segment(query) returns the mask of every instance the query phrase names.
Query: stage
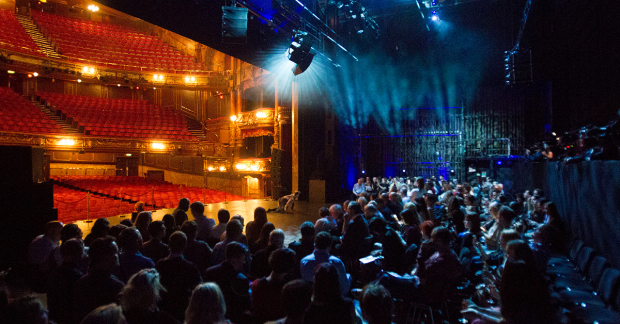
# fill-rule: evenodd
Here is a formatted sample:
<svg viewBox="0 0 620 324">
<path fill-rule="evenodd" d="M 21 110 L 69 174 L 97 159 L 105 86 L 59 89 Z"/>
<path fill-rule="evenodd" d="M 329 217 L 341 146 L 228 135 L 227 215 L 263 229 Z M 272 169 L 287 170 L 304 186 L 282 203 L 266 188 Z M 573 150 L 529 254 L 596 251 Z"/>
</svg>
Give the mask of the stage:
<svg viewBox="0 0 620 324">
<path fill-rule="evenodd" d="M 282 229 L 285 234 L 285 245 L 300 238 L 299 226 L 306 221 L 311 221 L 313 224 L 319 217 L 319 209 L 324 206 L 328 207 L 330 204 L 312 203 L 299 201 L 295 203 L 294 211 L 285 214 L 272 212 L 267 214 L 268 221 L 274 224 L 277 229 Z M 255 199 L 244 201 L 234 201 L 225 203 L 205 204 L 205 216 L 212 218 L 217 222 L 217 212 L 222 208 L 227 209 L 232 216 L 239 214 L 243 217 L 246 225 L 253 220 L 254 209 L 259 206 L 268 209 L 277 207 L 278 202 L 270 199 Z M 95 222 L 77 221 L 75 222 L 83 232 L 83 237 L 89 234 L 94 223 Z M 160 209 L 153 212 L 153 221 L 161 220 L 165 214 L 170 214 L 175 210 L 174 209 Z M 130 218 L 131 214 L 126 214 L 118 216 L 109 217 L 110 225 L 113 226 L 118 224 L 126 218 Z M 189 219 L 193 220 L 191 213 L 187 212 Z"/>
</svg>

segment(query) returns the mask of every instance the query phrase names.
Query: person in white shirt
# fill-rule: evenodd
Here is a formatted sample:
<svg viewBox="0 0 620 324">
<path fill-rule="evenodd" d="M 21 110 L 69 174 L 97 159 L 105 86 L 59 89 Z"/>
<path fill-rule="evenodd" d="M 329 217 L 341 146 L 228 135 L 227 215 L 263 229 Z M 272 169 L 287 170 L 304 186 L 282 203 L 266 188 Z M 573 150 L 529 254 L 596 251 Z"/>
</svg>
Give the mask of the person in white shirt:
<svg viewBox="0 0 620 324">
<path fill-rule="evenodd" d="M 354 186 L 352 191 L 355 196 L 360 197 L 366 190 L 366 188 L 364 182 L 363 183 L 364 179 L 363 178 L 359 178 L 357 183 Z"/>
<path fill-rule="evenodd" d="M 339 279 L 340 290 L 343 296 L 348 296 L 350 285 L 343 262 L 337 257 L 330 255 L 330 249 L 332 241 L 332 236 L 328 233 L 323 231 L 315 235 L 315 249 L 313 253 L 303 258 L 300 262 L 301 278 L 308 282 L 314 282 L 314 273 L 317 266 L 325 262 L 330 263 L 335 267 L 338 273 Z"/>
</svg>

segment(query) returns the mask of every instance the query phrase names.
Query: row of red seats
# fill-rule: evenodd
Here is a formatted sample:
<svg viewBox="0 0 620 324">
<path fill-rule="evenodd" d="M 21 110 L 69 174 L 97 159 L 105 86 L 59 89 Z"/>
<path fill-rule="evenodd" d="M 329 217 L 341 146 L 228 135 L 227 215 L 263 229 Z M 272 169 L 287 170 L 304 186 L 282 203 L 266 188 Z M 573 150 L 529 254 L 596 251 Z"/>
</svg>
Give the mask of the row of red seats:
<svg viewBox="0 0 620 324">
<path fill-rule="evenodd" d="M 12 89 L 0 87 L 0 131 L 13 132 L 43 134 L 51 133 L 56 134 L 64 134 L 66 133 L 61 126 L 51 119 L 25 98 L 14 92 Z"/>
<path fill-rule="evenodd" d="M 188 187 L 171 184 L 167 182 L 157 182 L 146 180 L 148 178 L 132 177 L 121 179 L 109 179 L 112 177 L 86 177 L 88 178 L 74 176 L 70 177 L 58 176 L 53 179 L 72 185 L 76 187 L 94 192 L 105 194 L 125 199 L 140 200 L 150 204 L 154 203 L 158 207 L 173 208 L 177 206 L 179 201 L 183 196 L 193 201 L 201 201 L 204 203 L 216 203 L 225 201 L 243 200 L 243 197 L 216 190 L 193 187 Z"/>
<path fill-rule="evenodd" d="M 8 10 L 0 9 L 0 47 L 9 49 L 29 54 L 29 55 L 44 56 L 39 50 L 37 46 L 32 39 L 26 32 L 18 21 L 14 12 Z"/>
<path fill-rule="evenodd" d="M 138 138 L 151 138 L 190 141 L 194 141 L 198 139 L 190 133 L 187 127 L 187 121 L 181 113 L 171 108 L 160 107 L 143 100 L 132 100 L 96 98 L 42 92 L 37 94 L 51 104 L 54 110 L 58 110 L 70 117 L 80 126 L 84 126 L 86 135 Z M 140 108 L 126 108 L 133 106 Z"/>
</svg>

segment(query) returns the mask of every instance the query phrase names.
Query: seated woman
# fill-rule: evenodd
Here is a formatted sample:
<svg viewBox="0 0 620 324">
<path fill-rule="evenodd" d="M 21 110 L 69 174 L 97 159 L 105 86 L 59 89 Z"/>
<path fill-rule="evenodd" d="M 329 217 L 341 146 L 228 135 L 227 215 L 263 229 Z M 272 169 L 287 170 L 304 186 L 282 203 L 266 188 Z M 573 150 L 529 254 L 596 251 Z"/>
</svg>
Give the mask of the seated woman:
<svg viewBox="0 0 620 324">
<path fill-rule="evenodd" d="M 308 324 L 320 323 L 323 324 L 355 324 L 357 321 L 353 301 L 348 298 L 343 298 L 340 292 L 339 278 L 338 273 L 335 267 L 329 263 L 323 263 L 317 267 L 315 272 L 313 293 L 311 305 L 306 312 L 303 323 Z"/>
<path fill-rule="evenodd" d="M 158 309 L 157 304 L 160 300 L 160 293 L 163 288 L 159 281 L 159 273 L 154 269 L 145 269 L 137 273 L 130 278 L 127 284 L 120 294 L 120 303 L 127 322 L 128 324 L 151 323 L 166 323 L 173 324 L 177 322 L 171 315 Z"/>
</svg>

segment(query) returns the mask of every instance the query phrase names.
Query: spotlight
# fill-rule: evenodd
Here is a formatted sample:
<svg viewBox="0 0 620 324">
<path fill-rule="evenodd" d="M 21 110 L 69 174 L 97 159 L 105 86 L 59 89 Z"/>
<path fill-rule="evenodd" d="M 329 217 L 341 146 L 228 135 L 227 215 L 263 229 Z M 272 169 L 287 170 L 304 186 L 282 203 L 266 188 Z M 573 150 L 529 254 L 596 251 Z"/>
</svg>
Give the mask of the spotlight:
<svg viewBox="0 0 620 324">
<path fill-rule="evenodd" d="M 502 165 L 503 162 L 501 161 L 497 161 L 496 164 L 498 165 Z"/>
<path fill-rule="evenodd" d="M 309 67 L 312 62 L 314 55 L 310 52 L 312 47 L 312 40 L 308 37 L 308 33 L 301 31 L 297 31 L 293 37 L 291 45 L 287 51 L 287 55 L 288 59 L 297 64 L 292 70 L 293 74 L 296 76 L 302 73 Z"/>
<path fill-rule="evenodd" d="M 362 170 L 362 174 L 365 174 L 365 170 Z"/>
<path fill-rule="evenodd" d="M 80 83 L 83 81 L 80 79 L 78 79 L 77 82 Z"/>
<path fill-rule="evenodd" d="M 433 21 L 438 21 L 440 20 L 438 15 L 432 15 L 431 18 Z"/>
<path fill-rule="evenodd" d="M 31 78 L 34 76 L 31 74 L 26 75 L 29 77 L 27 78 Z"/>
<path fill-rule="evenodd" d="M 33 75 L 34 77 L 38 77 L 39 74 L 36 72 L 34 72 Z"/>
<path fill-rule="evenodd" d="M 232 115 L 230 118 L 231 121 L 234 122 L 238 119 L 236 115 Z"/>
</svg>

